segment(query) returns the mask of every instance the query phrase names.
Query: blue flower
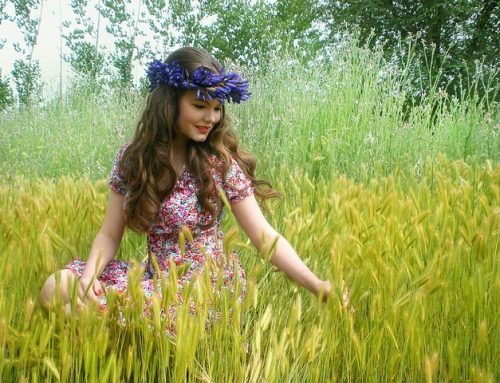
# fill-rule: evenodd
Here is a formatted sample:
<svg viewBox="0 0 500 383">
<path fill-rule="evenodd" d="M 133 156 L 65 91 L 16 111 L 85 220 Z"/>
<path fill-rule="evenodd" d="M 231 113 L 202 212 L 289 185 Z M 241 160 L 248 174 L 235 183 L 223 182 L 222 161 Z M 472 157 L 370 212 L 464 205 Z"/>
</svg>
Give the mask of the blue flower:
<svg viewBox="0 0 500 383">
<path fill-rule="evenodd" d="M 237 103 L 248 100 L 250 96 L 248 81 L 244 79 L 238 74 L 234 72 L 225 73 L 223 68 L 219 73 L 215 73 L 205 67 L 201 66 L 195 70 L 190 77 L 187 70 L 174 61 L 170 63 L 165 63 L 156 59 L 149 63 L 146 71 L 150 84 L 150 91 L 152 91 L 159 85 L 165 85 L 177 88 L 189 90 L 198 89 L 197 93 L 197 97 L 205 101 L 216 99 L 223 105 L 225 99 L 231 102 Z"/>
</svg>

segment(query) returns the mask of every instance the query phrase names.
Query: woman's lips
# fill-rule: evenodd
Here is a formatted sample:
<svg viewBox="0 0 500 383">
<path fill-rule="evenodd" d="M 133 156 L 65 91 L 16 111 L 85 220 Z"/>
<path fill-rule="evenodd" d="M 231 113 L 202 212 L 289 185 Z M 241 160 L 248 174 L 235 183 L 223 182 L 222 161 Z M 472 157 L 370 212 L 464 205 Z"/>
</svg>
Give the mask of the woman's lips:
<svg viewBox="0 0 500 383">
<path fill-rule="evenodd" d="M 197 126 L 197 129 L 202 133 L 207 133 L 210 129 L 210 127 L 206 126 Z"/>
</svg>

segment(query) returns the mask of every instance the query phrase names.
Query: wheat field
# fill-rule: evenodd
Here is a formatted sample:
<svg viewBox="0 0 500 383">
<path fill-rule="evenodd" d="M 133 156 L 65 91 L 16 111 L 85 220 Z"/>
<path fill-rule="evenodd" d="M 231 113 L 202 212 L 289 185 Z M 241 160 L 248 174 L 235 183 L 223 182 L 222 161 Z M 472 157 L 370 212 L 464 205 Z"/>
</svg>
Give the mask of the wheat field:
<svg viewBox="0 0 500 383">
<path fill-rule="evenodd" d="M 324 303 L 292 283 L 251 246 L 228 211 L 223 224 L 226 251 L 237 250 L 248 278 L 246 299 L 240 304 L 228 294 L 214 294 L 203 277 L 183 292 L 185 302 L 194 301 L 198 311 L 194 317 L 183 303 L 177 308 L 176 337 L 168 336 L 162 309 L 174 303 L 177 269 L 162 286 L 164 299 L 153 301 L 151 316 L 142 316 L 144 298 L 138 286 L 141 272 L 140 263 L 147 257 L 145 237 L 127 231 L 117 257 L 137 263 L 130 273 L 130 305 L 121 295 L 108 295 L 108 311 L 88 310 L 67 317 L 61 307 L 45 313 L 37 299 L 44 280 L 74 257 L 85 259 L 102 220 L 108 193 L 106 179 L 118 146 L 131 138 L 144 98 L 138 94 L 107 91 L 100 95 L 76 85 L 60 98 L 46 101 L 36 108 L 0 112 L 0 382 L 500 382 L 500 164 L 500 130 L 498 104 L 487 97 L 477 97 L 478 83 L 499 87 L 486 78 L 473 79 L 453 96 L 433 84 L 417 103 L 412 97 L 415 89 L 407 69 L 388 66 L 381 51 L 369 50 L 348 42 L 307 65 L 291 57 L 277 57 L 262 74 L 241 68 L 250 81 L 251 99 L 242 105 L 227 105 L 228 113 L 245 149 L 257 155 L 259 176 L 268 179 L 284 198 L 263 205 L 268 221 L 294 246 L 299 255 L 320 278 L 332 280 L 335 294 Z M 342 295 L 344 283 L 350 291 L 350 307 L 343 308 Z M 207 326 L 207 318 L 214 312 L 221 314 Z"/>
<path fill-rule="evenodd" d="M 205 332 L 208 290 L 201 286 L 186 293 L 202 307 L 195 317 L 180 305 L 175 339 L 162 332 L 165 324 L 158 311 L 170 304 L 169 298 L 155 303 L 152 317 L 141 317 L 141 298 L 138 289 L 130 293 L 136 298 L 136 306 L 124 308 L 125 324 L 117 318 L 120 297 L 111 297 L 109 312 L 85 311 L 67 318 L 60 309 L 45 314 L 36 299 L 43 280 L 73 257 L 84 257 L 99 226 L 107 196 L 106 182 L 64 177 L 56 181 L 16 178 L 0 186 L 0 282 L 0 375 L 3 382 L 89 382 L 150 381 L 251 382 L 420 381 L 433 382 L 450 381 L 493 382 L 499 380 L 500 340 L 500 262 L 498 258 L 500 233 L 500 166 L 488 162 L 478 167 L 440 157 L 421 177 L 417 186 L 404 187 L 394 176 L 357 180 L 337 175 L 312 182 L 306 173 L 284 167 L 275 183 L 285 196 L 265 211 L 269 220 L 292 244 L 305 261 L 320 277 L 332 279 L 337 293 L 324 304 L 277 272 L 251 247 L 229 214 L 225 220 L 226 248 L 236 248 L 247 270 L 249 288 L 243 305 L 225 295 L 213 301 L 223 315 Z M 127 232 L 118 257 L 140 262 L 146 256 L 144 237 Z M 350 288 L 350 308 L 341 308 L 341 280 Z M 140 280 L 139 267 L 130 278 Z M 174 275 L 164 289 L 175 285 Z"/>
</svg>

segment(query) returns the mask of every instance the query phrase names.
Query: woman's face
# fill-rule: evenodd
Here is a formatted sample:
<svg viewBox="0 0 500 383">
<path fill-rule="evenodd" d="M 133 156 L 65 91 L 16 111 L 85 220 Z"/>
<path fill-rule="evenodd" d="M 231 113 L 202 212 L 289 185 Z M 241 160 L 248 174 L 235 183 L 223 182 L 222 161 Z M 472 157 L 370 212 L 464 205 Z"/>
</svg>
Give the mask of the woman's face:
<svg viewBox="0 0 500 383">
<path fill-rule="evenodd" d="M 197 96 L 197 90 L 183 92 L 179 100 L 179 115 L 177 121 L 177 131 L 180 135 L 180 138 L 186 141 L 191 140 L 198 142 L 204 142 L 216 123 L 220 121 L 222 113 L 222 106 L 218 100 L 202 101 Z"/>
</svg>

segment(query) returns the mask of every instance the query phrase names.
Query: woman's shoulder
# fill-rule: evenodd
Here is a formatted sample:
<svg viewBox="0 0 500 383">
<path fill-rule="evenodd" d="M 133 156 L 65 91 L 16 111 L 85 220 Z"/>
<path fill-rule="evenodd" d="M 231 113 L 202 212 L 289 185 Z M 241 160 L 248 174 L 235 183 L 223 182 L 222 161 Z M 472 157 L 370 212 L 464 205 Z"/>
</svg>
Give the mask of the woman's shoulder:
<svg viewBox="0 0 500 383">
<path fill-rule="evenodd" d="M 215 155 L 217 154 L 213 154 L 209 155 L 209 161 L 213 168 L 216 170 L 222 171 L 226 167 L 226 163 L 227 161 L 221 156 Z M 237 162 L 235 158 L 230 154 L 229 155 L 229 166 L 230 168 L 233 164 L 237 164 Z"/>
<path fill-rule="evenodd" d="M 124 151 L 130 146 L 130 141 L 125 143 L 121 144 L 115 156 L 111 172 L 111 175 L 108 183 L 111 189 L 121 194 L 126 195 L 126 186 L 127 182 L 125 180 L 125 176 L 123 170 L 122 163 L 122 159 Z"/>
<path fill-rule="evenodd" d="M 119 153 L 123 154 L 124 151 L 131 145 L 132 141 L 128 141 L 123 143 L 122 143 L 119 148 L 118 151 Z"/>
<path fill-rule="evenodd" d="M 233 156 L 229 153 L 229 158 L 225 160 L 222 156 L 212 155 L 210 156 L 209 160 L 211 164 L 213 174 L 217 180 L 224 181 L 224 183 L 233 183 L 235 179 L 246 180 L 248 177 L 240 165 L 238 160 Z"/>
<path fill-rule="evenodd" d="M 126 149 L 130 146 L 131 142 L 132 141 L 127 141 L 129 142 L 122 143 L 119 147 L 115 155 L 114 162 L 115 166 L 119 164 L 120 163 L 124 153 Z"/>
<path fill-rule="evenodd" d="M 214 172 L 214 178 L 218 184 L 224 191 L 229 202 L 231 203 L 235 203 L 252 194 L 254 191 L 252 184 L 252 179 L 248 177 L 241 167 L 237 159 L 230 154 L 228 160 L 221 157 L 214 156 L 209 159 L 212 161 Z"/>
</svg>

